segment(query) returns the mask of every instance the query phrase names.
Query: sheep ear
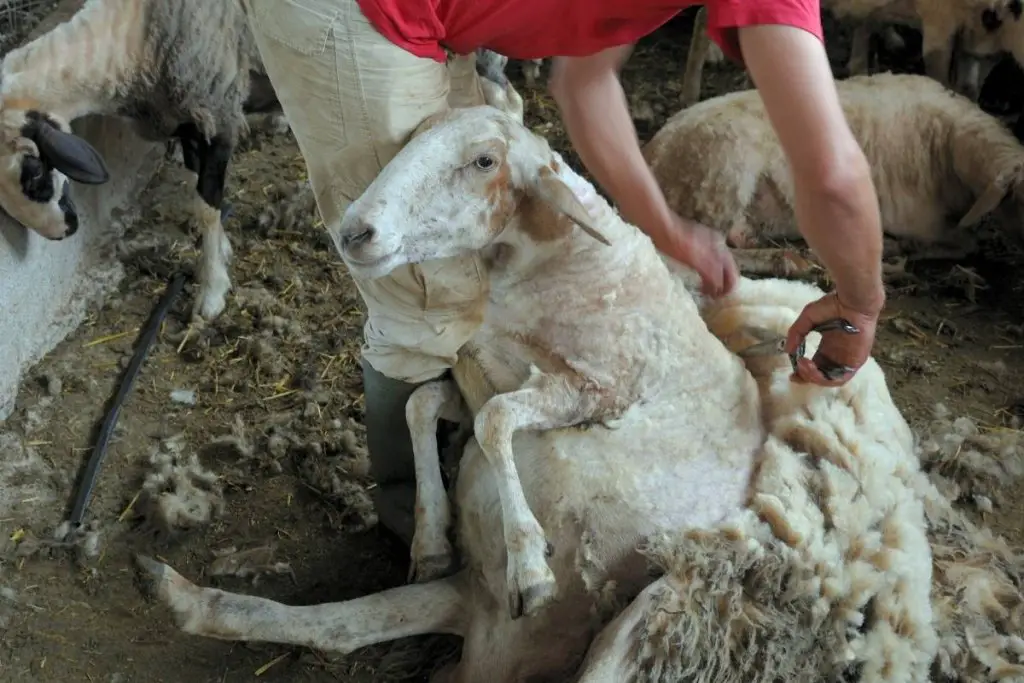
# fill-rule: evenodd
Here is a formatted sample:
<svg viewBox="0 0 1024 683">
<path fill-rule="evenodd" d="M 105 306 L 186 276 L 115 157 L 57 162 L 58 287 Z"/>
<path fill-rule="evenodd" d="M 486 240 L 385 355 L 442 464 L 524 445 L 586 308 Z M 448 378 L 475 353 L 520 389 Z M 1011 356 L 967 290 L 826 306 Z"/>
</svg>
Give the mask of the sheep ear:
<svg viewBox="0 0 1024 683">
<path fill-rule="evenodd" d="M 589 213 L 576 196 L 574 192 L 559 178 L 549 166 L 542 166 L 539 170 L 538 176 L 534 186 L 535 195 L 544 201 L 555 210 L 565 215 L 575 222 L 584 232 L 605 245 L 611 246 L 610 242 L 594 225 Z"/>
<path fill-rule="evenodd" d="M 413 130 L 408 139 L 410 141 L 451 117 L 454 110 L 447 108 L 432 114 L 427 117 Z"/>
<path fill-rule="evenodd" d="M 1009 190 L 1010 180 L 1011 175 L 1007 174 L 996 178 L 985 190 L 968 211 L 961 219 L 958 224 L 958 228 L 966 228 L 974 225 L 998 206 L 1006 196 Z"/>
<path fill-rule="evenodd" d="M 64 132 L 45 122 L 39 126 L 33 140 L 39 149 L 40 157 L 71 179 L 84 184 L 96 185 L 106 183 L 110 177 L 103 157 L 85 140 L 75 135 Z"/>
</svg>

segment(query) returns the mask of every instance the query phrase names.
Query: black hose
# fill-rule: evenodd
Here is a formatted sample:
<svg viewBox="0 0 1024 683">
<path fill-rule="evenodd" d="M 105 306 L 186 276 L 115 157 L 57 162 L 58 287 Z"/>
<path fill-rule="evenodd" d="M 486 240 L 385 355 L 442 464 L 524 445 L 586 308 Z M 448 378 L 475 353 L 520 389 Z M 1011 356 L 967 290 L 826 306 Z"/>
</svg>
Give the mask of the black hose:
<svg viewBox="0 0 1024 683">
<path fill-rule="evenodd" d="M 73 530 L 80 526 L 96 482 L 97 476 L 106 454 L 107 448 L 122 407 L 166 316 L 175 300 L 182 290 L 186 280 L 186 274 L 179 272 L 172 276 L 161 299 L 152 313 L 146 327 L 138 338 L 132 359 L 122 375 L 121 383 L 101 426 L 93 449 L 83 474 L 75 499 L 69 521 Z"/>
</svg>

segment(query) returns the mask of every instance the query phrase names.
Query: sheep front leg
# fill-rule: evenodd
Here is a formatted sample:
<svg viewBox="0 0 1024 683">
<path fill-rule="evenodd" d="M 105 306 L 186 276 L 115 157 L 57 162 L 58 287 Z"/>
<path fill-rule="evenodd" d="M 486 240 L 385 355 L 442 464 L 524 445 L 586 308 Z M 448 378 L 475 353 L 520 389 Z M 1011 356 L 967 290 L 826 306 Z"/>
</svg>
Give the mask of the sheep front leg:
<svg viewBox="0 0 1024 683">
<path fill-rule="evenodd" d="M 233 147 L 226 137 L 218 135 L 208 141 L 193 124 L 179 129 L 178 135 L 182 141 L 183 156 L 187 167 L 198 174 L 194 211 L 202 234 L 202 243 L 198 276 L 199 290 L 193 311 L 193 318 L 212 319 L 222 312 L 226 304 L 226 296 L 231 286 L 228 266 L 232 258 L 232 248 L 223 228 L 222 215 L 223 198 L 228 166 Z"/>
<path fill-rule="evenodd" d="M 951 86 L 951 68 L 954 51 L 955 35 L 955 29 L 941 26 L 929 26 L 926 21 L 922 27 L 922 52 L 926 75 L 947 87 Z"/>
<path fill-rule="evenodd" d="M 421 385 L 410 396 L 406 405 L 406 418 L 412 441 L 416 481 L 415 529 L 411 549 L 410 581 L 424 582 L 438 578 L 452 571 L 453 553 L 447 534 L 452 520 L 450 502 L 441 477 L 441 468 L 437 442 L 437 423 L 441 418 L 454 422 L 459 422 L 464 414 L 462 399 L 457 385 L 452 380 L 438 380 Z"/>
<path fill-rule="evenodd" d="M 522 429 L 543 430 L 568 426 L 581 420 L 580 395 L 563 377 L 535 372 L 518 391 L 496 395 L 486 402 L 474 419 L 474 433 L 488 463 L 495 468 L 507 555 L 506 567 L 509 607 L 512 619 L 535 614 L 555 599 L 557 592 L 556 578 L 545 560 L 552 550 L 546 540 L 544 532 L 529 506 L 516 468 L 512 448 L 512 438 L 515 432 Z"/>
<path fill-rule="evenodd" d="M 228 265 L 232 258 L 232 248 L 223 228 L 221 209 L 210 205 L 204 198 L 198 197 L 195 203 L 195 212 L 202 231 L 202 245 L 198 276 L 199 290 L 193 310 L 193 318 L 201 318 L 209 320 L 219 315 L 226 307 L 226 296 L 231 286 Z"/>
<path fill-rule="evenodd" d="M 534 59 L 530 60 L 524 60 L 521 65 L 522 70 L 527 87 L 532 89 L 536 87 L 540 75 L 541 69 L 542 59 Z"/>
<path fill-rule="evenodd" d="M 853 31 L 851 39 L 851 51 L 847 66 L 848 76 L 867 74 L 870 69 L 871 37 L 875 27 L 872 23 L 865 21 L 857 24 Z"/>
<path fill-rule="evenodd" d="M 365 646 L 410 636 L 437 633 L 463 635 L 466 619 L 464 606 L 469 605 L 464 575 L 460 575 L 427 584 L 405 586 L 342 602 L 303 606 L 289 606 L 268 599 L 197 586 L 165 564 L 144 556 L 137 556 L 136 560 L 146 587 L 161 602 L 173 611 L 178 628 L 188 634 L 229 641 L 255 641 L 300 645 L 325 651 L 346 654 Z"/>
</svg>

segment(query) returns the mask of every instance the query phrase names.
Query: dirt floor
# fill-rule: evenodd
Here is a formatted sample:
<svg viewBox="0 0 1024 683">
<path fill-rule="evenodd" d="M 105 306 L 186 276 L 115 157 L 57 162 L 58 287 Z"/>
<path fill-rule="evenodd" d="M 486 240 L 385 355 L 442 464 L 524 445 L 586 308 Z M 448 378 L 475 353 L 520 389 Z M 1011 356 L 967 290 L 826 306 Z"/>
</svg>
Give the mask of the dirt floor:
<svg viewBox="0 0 1024 683">
<path fill-rule="evenodd" d="M 365 457 L 361 450 L 362 396 L 357 360 L 364 311 L 353 285 L 304 195 L 294 192 L 305 170 L 292 136 L 258 131 L 234 159 L 229 191 L 236 215 L 227 223 L 236 254 L 229 308 L 209 329 L 186 331 L 192 295 L 179 296 L 124 408 L 88 512 L 99 533 L 73 552 L 47 542 L 67 512 L 55 504 L 42 510 L 29 499 L 0 521 L 0 681 L 195 683 L 245 681 L 421 681 L 454 650 L 450 639 L 418 638 L 334 658 L 300 648 L 222 643 L 178 634 L 165 611 L 145 601 L 134 582 L 129 554 L 141 550 L 161 556 L 192 579 L 297 604 L 341 600 L 400 584 L 406 579 L 408 551 L 376 524 L 366 498 Z M 192 264 L 196 255 L 186 216 L 193 182 L 178 164 L 169 162 L 142 197 L 142 215 L 122 244 L 127 273 L 121 290 L 33 371 L 5 428 L 21 436 L 57 474 L 32 483 L 41 491 L 68 500 L 107 404 L 132 353 L 132 346 L 173 271 Z M 876 350 L 897 401 L 912 424 L 926 418 L 937 401 L 991 429 L 1009 428 L 1024 410 L 1024 334 L 1018 272 L 1002 253 L 966 264 L 984 277 L 989 288 L 972 293 L 952 263 L 931 264 L 919 284 L 892 291 Z M 172 539 L 138 522 L 141 512 L 161 501 L 142 490 L 153 454 L 186 466 L 189 455 L 199 454 L 204 467 L 222 476 L 222 492 L 200 492 L 202 502 L 213 501 L 214 522 Z M 647 139 L 675 109 L 688 39 L 688 16 L 643 42 L 624 75 L 642 139 Z M 527 92 L 514 65 L 510 73 L 526 99 L 528 120 L 577 166 L 550 101 L 542 91 Z M 990 522 L 1018 543 L 1024 541 L 1024 488 L 1006 491 Z M 267 570 L 254 587 L 252 578 L 217 574 L 217 552 L 264 547 L 274 546 L 250 563 Z M 711 66 L 705 84 L 705 97 L 742 86 L 743 76 L 732 66 Z M 830 35 L 838 75 L 846 55 L 841 35 Z"/>
</svg>

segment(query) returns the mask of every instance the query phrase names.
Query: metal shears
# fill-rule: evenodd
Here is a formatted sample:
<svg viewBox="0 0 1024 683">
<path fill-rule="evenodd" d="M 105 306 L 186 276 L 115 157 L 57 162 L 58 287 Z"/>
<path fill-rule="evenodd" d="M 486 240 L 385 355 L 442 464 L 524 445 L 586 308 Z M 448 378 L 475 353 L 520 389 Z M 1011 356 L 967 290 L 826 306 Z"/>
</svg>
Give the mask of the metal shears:
<svg viewBox="0 0 1024 683">
<path fill-rule="evenodd" d="M 786 336 L 776 336 L 771 339 L 757 343 L 742 350 L 737 354 L 742 357 L 773 355 L 785 353 Z M 824 356 L 819 354 L 818 359 L 814 362 L 825 378 L 831 381 L 840 379 L 848 373 L 854 371 L 851 367 L 836 363 Z M 825 322 L 813 327 L 811 331 L 820 333 L 838 330 L 848 334 L 858 334 L 860 330 L 846 320 L 839 317 Z M 796 372 L 798 359 L 805 355 L 806 344 L 802 341 L 794 353 L 788 354 L 794 372 Z"/>
</svg>

